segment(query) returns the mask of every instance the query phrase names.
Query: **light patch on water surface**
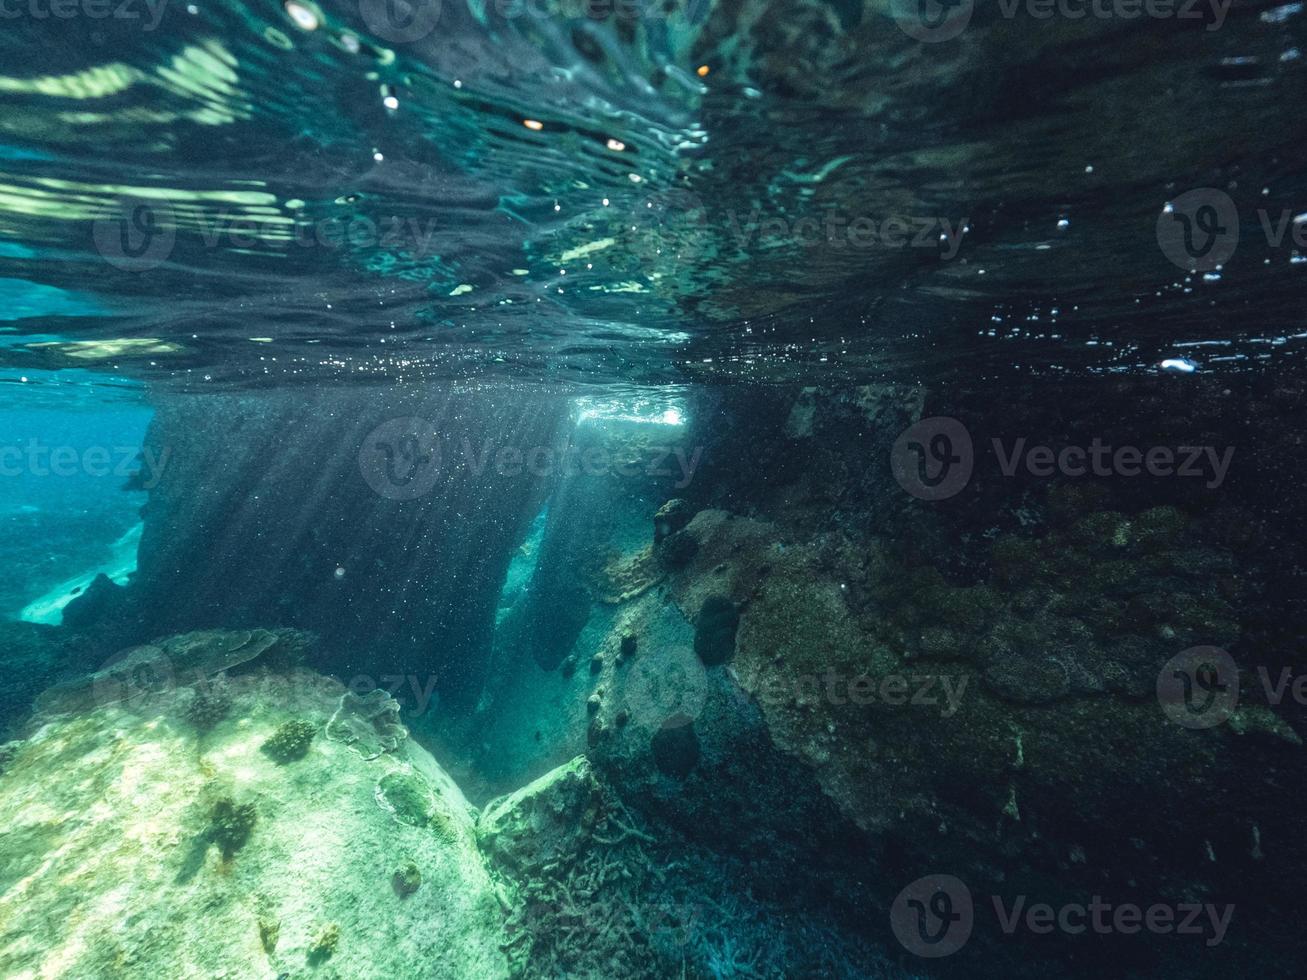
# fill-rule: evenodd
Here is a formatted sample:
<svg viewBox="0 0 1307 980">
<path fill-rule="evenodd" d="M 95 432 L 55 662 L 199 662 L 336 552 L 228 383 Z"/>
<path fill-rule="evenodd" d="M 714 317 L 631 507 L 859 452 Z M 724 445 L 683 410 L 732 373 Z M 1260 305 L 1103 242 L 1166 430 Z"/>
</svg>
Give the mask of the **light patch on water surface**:
<svg viewBox="0 0 1307 980">
<path fill-rule="evenodd" d="M 627 398 L 603 398 L 587 396 L 577 400 L 579 410 L 578 423 L 585 423 L 595 421 L 609 422 L 616 421 L 669 426 L 682 426 L 685 422 L 685 406 L 682 399 L 662 396 L 635 396 Z"/>
<path fill-rule="evenodd" d="M 101 361 L 124 356 L 156 355 L 178 353 L 184 349 L 178 344 L 154 338 L 120 338 L 95 341 L 71 341 L 67 342 L 47 341 L 27 345 L 30 349 L 48 350 L 78 361 Z"/>
<path fill-rule="evenodd" d="M 565 264 L 582 258 L 589 255 L 606 249 L 617 243 L 614 238 L 607 237 L 571 248 L 561 254 L 558 258 L 559 264 Z"/>
</svg>

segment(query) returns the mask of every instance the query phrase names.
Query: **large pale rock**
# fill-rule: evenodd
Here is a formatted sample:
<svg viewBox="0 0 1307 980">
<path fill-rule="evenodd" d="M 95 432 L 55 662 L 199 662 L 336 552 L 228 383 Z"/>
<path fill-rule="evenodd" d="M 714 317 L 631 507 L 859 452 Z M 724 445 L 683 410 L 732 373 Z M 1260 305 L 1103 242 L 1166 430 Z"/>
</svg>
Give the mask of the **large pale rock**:
<svg viewBox="0 0 1307 980">
<path fill-rule="evenodd" d="M 262 670 L 229 679 L 196 681 L 208 708 L 196 712 L 194 688 L 164 686 L 125 700 L 108 699 L 53 719 L 11 750 L 0 777 L 0 975 L 8 977 L 189 978 L 365 977 L 488 978 L 506 976 L 498 902 L 476 846 L 472 809 L 433 758 L 404 735 L 379 752 L 377 739 L 340 738 L 340 710 L 350 702 L 340 684 L 311 672 L 274 673 Z M 272 752 L 265 745 L 287 721 L 305 724 L 281 732 Z"/>
</svg>

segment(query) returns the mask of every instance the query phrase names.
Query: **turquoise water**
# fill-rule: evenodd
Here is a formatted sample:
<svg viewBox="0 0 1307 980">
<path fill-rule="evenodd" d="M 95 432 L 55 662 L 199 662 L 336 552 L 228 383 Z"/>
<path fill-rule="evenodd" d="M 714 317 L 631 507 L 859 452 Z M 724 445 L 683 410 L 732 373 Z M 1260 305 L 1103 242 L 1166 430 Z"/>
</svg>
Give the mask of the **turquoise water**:
<svg viewBox="0 0 1307 980">
<path fill-rule="evenodd" d="M 132 2 L 26 0 L 0 8 L 0 890 L 0 978 L 780 978 L 1296 976 L 1302 958 L 1305 579 L 1303 301 L 1307 240 L 1301 4 L 778 2 Z"/>
</svg>

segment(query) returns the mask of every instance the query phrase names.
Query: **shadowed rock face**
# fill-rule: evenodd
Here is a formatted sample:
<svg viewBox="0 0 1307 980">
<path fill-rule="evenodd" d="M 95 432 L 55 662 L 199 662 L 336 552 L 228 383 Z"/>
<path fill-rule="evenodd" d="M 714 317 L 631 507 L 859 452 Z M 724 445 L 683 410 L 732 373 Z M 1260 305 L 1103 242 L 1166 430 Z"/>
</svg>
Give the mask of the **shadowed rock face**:
<svg viewBox="0 0 1307 980">
<path fill-rule="evenodd" d="M 533 474 L 513 453 L 552 445 L 567 410 L 564 398 L 504 390 L 458 393 L 390 388 L 216 395 L 161 400 L 146 445 L 167 460 L 161 480 L 150 492 L 137 574 L 106 623 L 122 645 L 185 629 L 277 625 L 309 629 L 323 637 L 324 668 L 347 674 L 365 672 L 381 686 L 386 675 L 436 676 L 438 693 L 453 705 L 473 703 L 483 681 L 498 590 L 510 557 L 550 478 L 546 469 Z M 331 654 L 349 648 L 352 658 Z"/>
</svg>

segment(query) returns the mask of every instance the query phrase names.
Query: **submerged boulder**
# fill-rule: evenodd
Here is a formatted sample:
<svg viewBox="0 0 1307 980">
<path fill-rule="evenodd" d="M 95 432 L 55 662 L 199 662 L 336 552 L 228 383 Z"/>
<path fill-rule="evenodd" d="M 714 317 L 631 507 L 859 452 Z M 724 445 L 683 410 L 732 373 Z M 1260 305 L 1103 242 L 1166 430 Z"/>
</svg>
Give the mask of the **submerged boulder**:
<svg viewBox="0 0 1307 980">
<path fill-rule="evenodd" d="M 604 813 L 604 802 L 599 785 L 586 757 L 580 756 L 553 770 L 512 794 L 490 802 L 481 815 L 476 829 L 484 852 L 503 867 L 517 871 L 538 871 L 544 867 L 572 860 Z"/>
<path fill-rule="evenodd" d="M 352 741 L 317 736 L 340 710 L 344 689 L 335 681 L 304 669 L 285 674 L 261 670 L 227 678 L 228 711 L 208 728 L 197 728 L 186 713 L 196 693 L 184 687 L 153 689 L 129 699 L 57 699 L 66 710 L 11 748 L 0 779 L 0 809 L 7 817 L 0 839 L 0 976 L 127 977 L 425 976 L 439 978 L 506 977 L 500 910 L 473 833 L 474 810 L 432 757 L 404 735 L 383 751 L 362 753 Z M 293 762 L 271 757 L 266 746 L 296 734 Z M 196 644 L 165 641 L 156 648 L 196 652 Z M 395 885 L 396 868 L 404 869 L 404 888 Z"/>
</svg>

